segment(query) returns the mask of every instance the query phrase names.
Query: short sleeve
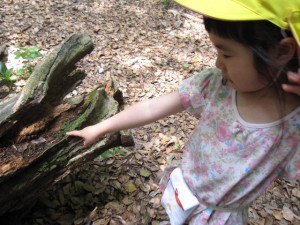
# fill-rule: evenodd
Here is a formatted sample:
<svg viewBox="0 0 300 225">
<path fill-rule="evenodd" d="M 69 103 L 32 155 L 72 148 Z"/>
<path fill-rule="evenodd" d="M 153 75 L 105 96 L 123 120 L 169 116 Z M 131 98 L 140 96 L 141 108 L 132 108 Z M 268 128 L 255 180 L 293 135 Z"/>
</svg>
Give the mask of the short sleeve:
<svg viewBox="0 0 300 225">
<path fill-rule="evenodd" d="M 209 69 L 183 80 L 179 87 L 179 92 L 181 103 L 191 114 L 198 118 L 199 118 L 204 108 L 208 103 L 208 97 L 219 88 L 214 84 L 219 85 L 221 84 L 222 77 L 219 70 L 215 69 Z M 218 82 L 218 84 L 215 83 Z"/>
<path fill-rule="evenodd" d="M 300 150 L 298 149 L 285 168 L 283 175 L 283 178 L 290 180 L 300 180 Z"/>
</svg>

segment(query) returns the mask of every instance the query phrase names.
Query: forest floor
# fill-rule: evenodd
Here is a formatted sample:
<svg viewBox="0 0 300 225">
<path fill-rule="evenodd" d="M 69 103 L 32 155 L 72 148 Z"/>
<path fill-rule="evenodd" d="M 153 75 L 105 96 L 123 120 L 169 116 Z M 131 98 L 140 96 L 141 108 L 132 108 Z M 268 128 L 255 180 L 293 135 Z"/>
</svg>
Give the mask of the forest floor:
<svg viewBox="0 0 300 225">
<path fill-rule="evenodd" d="M 142 100 L 162 95 L 175 90 L 179 82 L 197 72 L 214 65 L 215 52 L 209 41 L 203 26 L 201 17 L 176 5 L 166 7 L 161 0 L 104 0 L 98 1 L 86 0 L 82 1 L 76 0 L 2 0 L 0 4 L 0 45 L 5 44 L 10 47 L 39 46 L 44 53 L 48 52 L 71 34 L 82 32 L 89 34 L 93 38 L 95 49 L 79 65 L 88 74 L 82 84 L 73 91 L 71 95 L 85 94 L 104 84 L 105 80 L 110 76 L 117 81 L 125 99 L 125 107 Z M 37 224 L 81 225 L 86 224 L 101 225 L 114 224 L 142 225 L 146 224 L 159 225 L 167 224 L 167 217 L 160 203 L 161 193 L 158 186 L 163 170 L 168 164 L 180 160 L 183 146 L 194 127 L 195 119 L 185 112 L 146 126 L 132 130 L 135 141 L 135 147 L 114 149 L 105 157 L 100 157 L 78 169 L 55 186 L 50 188 L 38 201 L 27 216 L 21 223 L 30 225 Z M 249 210 L 250 225 L 292 224 L 300 225 L 300 183 L 278 180 L 258 199 L 252 205 Z M 21 79 L 15 90 L 19 91 L 24 83 Z"/>
</svg>

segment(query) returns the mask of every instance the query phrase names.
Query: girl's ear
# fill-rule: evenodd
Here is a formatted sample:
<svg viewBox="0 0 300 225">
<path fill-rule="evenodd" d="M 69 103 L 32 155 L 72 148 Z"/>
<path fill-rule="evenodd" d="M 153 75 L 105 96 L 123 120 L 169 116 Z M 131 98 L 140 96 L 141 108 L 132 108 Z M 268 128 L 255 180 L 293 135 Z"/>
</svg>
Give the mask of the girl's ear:
<svg viewBox="0 0 300 225">
<path fill-rule="evenodd" d="M 276 59 L 278 67 L 279 66 L 284 66 L 294 57 L 296 50 L 297 44 L 294 38 L 290 37 L 286 37 L 281 40 L 277 51 L 277 55 Z"/>
</svg>

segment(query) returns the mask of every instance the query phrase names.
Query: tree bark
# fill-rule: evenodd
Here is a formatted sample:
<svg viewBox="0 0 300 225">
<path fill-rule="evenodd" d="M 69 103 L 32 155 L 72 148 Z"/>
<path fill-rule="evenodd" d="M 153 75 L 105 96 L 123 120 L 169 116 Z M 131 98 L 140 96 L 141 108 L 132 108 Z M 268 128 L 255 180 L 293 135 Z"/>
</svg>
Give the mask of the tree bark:
<svg viewBox="0 0 300 225">
<path fill-rule="evenodd" d="M 5 99 L 0 104 L 0 215 L 17 210 L 29 205 L 50 186 L 58 182 L 67 175 L 76 167 L 95 158 L 108 149 L 118 146 L 130 146 L 134 144 L 130 132 L 120 132 L 108 135 L 89 148 L 84 148 L 80 139 L 66 136 L 67 131 L 84 127 L 98 122 L 117 113 L 123 96 L 111 79 L 106 88 L 101 87 L 85 96 L 77 96 L 71 99 L 63 99 L 86 75 L 81 71 L 77 71 L 75 63 L 93 50 L 92 40 L 88 35 L 74 34 L 68 38 L 56 48 L 40 63 L 34 69 L 22 92 Z"/>
</svg>

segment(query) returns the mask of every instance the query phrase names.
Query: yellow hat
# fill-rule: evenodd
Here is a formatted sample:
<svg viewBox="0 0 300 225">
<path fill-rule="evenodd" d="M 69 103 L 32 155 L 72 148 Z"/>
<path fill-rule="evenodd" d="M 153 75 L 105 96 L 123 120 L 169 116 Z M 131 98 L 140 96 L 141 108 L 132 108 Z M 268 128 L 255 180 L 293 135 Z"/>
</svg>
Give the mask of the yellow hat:
<svg viewBox="0 0 300 225">
<path fill-rule="evenodd" d="M 218 19 L 225 20 L 237 21 L 258 20 L 267 20 L 273 23 L 279 27 L 285 29 L 291 30 L 299 46 L 300 46 L 300 0 L 215 0 L 217 1 L 209 0 L 174 0 L 178 3 L 192 10 L 200 13 L 204 15 Z"/>
</svg>

